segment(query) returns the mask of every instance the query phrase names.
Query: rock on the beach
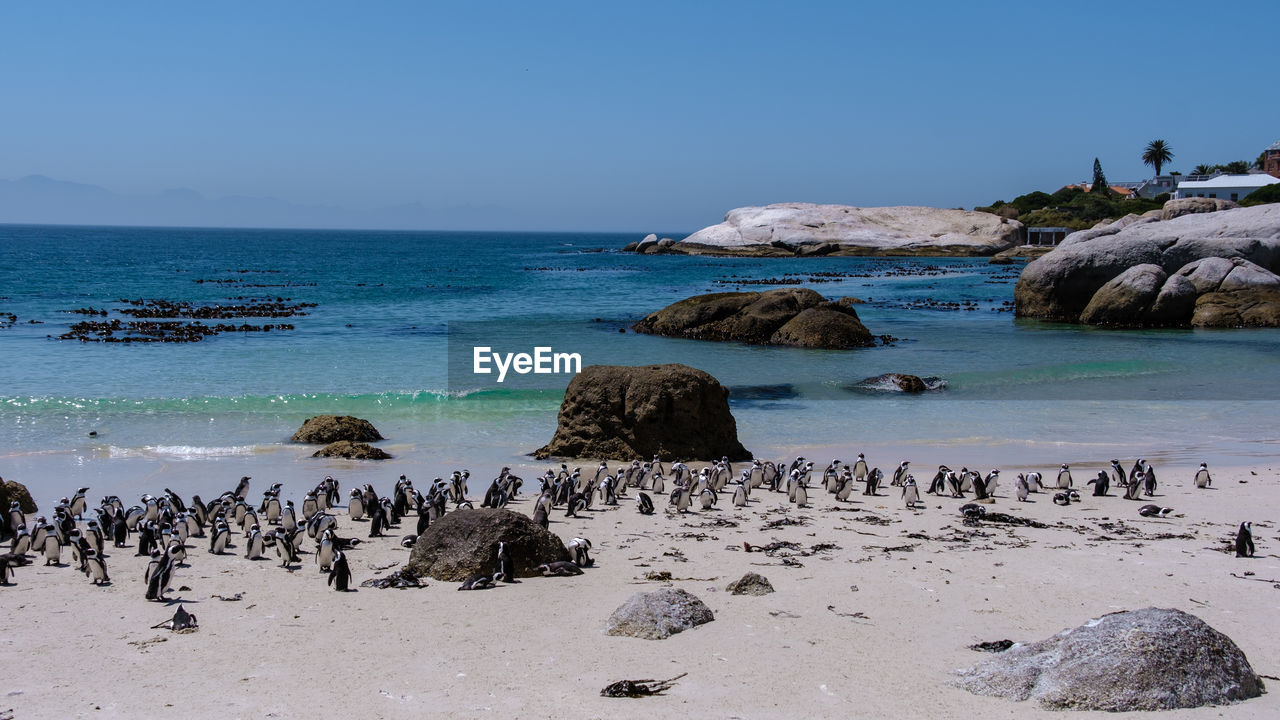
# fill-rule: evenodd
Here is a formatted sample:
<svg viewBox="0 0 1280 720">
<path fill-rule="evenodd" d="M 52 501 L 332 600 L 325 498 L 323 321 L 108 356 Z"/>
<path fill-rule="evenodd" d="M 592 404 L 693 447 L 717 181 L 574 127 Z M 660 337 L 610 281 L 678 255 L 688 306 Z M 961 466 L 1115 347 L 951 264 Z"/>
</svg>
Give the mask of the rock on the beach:
<svg viewBox="0 0 1280 720">
<path fill-rule="evenodd" d="M 463 581 L 478 573 L 491 573 L 497 570 L 497 543 L 504 542 L 519 577 L 538 577 L 537 565 L 571 560 L 570 554 L 559 537 L 543 528 L 526 515 L 503 509 L 478 508 L 451 511 L 430 525 L 413 545 L 407 569 L 421 576 L 429 576 L 442 581 Z"/>
<path fill-rule="evenodd" d="M 673 337 L 719 341 L 732 341 L 754 344 L 833 349 L 870 346 L 874 344 L 874 337 L 859 319 L 852 302 L 828 301 L 815 291 L 805 288 L 787 288 L 758 292 L 730 292 L 699 295 L 684 299 L 648 315 L 633 326 L 634 331 Z"/>
<path fill-rule="evenodd" d="M 754 572 L 748 572 L 741 578 L 728 584 L 726 590 L 735 595 L 747 595 L 759 596 L 776 592 L 767 578 Z"/>
<path fill-rule="evenodd" d="M 4 523 L 8 523 L 7 514 L 13 500 L 19 502 L 19 506 L 24 513 L 33 513 L 38 510 L 37 506 L 25 485 L 15 481 L 0 481 L 0 512 L 4 513 Z"/>
<path fill-rule="evenodd" d="M 636 594 L 616 609 L 608 619 L 605 630 L 607 634 L 657 640 L 666 638 L 694 627 L 714 620 L 714 614 L 700 599 L 684 590 L 675 588 L 665 588 L 655 591 Z"/>
<path fill-rule="evenodd" d="M 292 437 L 292 442 L 311 444 L 326 444 L 344 440 L 355 442 L 373 442 L 385 439 L 369 421 L 351 416 L 322 415 L 307 419 L 302 426 Z"/>
<path fill-rule="evenodd" d="M 753 457 L 738 440 L 736 422 L 728 406 L 728 390 L 708 373 L 678 363 L 636 367 L 614 366 L 587 366 L 569 382 L 559 413 L 556 432 L 550 443 L 533 453 L 537 458 L 558 457 L 584 457 L 629 460 L 657 455 L 669 459 L 717 459 L 725 455 L 732 460 L 745 460 Z"/>
<path fill-rule="evenodd" d="M 991 255 L 1016 245 L 1021 241 L 1022 224 L 988 213 L 925 207 L 860 207 L 803 203 L 781 203 L 758 207 L 743 207 L 729 211 L 722 223 L 702 229 L 672 246 L 670 251 L 690 254 L 768 256 L 852 255 L 867 256 L 973 256 Z"/>
<path fill-rule="evenodd" d="M 1229 703 L 1259 696 L 1265 688 L 1241 650 L 1231 640 L 1196 617 L 1175 609 L 1150 608 L 1109 614 L 1039 642 L 1016 646 L 967 670 L 958 671 L 955 684 L 974 693 L 1022 700 L 1033 699 L 1046 709 L 1103 710 L 1117 712 L 1163 710 Z"/>
<path fill-rule="evenodd" d="M 365 460 L 383 460 L 393 458 L 390 454 L 381 449 L 365 443 L 342 440 L 327 445 L 314 453 L 311 457 L 332 457 Z"/>
<path fill-rule="evenodd" d="M 1207 213 L 1236 208 L 1240 207 L 1237 203 L 1229 200 L 1217 198 L 1204 198 L 1194 197 L 1169 200 L 1163 207 L 1161 214 L 1161 219 L 1168 220 L 1188 214 Z"/>
<path fill-rule="evenodd" d="M 1106 325 L 1169 327 L 1280 326 L 1280 221 L 1280 205 L 1262 206 L 1183 215 L 1164 222 L 1130 215 L 1106 226 L 1070 234 L 1057 248 L 1026 266 L 1014 290 L 1017 316 Z"/>
</svg>

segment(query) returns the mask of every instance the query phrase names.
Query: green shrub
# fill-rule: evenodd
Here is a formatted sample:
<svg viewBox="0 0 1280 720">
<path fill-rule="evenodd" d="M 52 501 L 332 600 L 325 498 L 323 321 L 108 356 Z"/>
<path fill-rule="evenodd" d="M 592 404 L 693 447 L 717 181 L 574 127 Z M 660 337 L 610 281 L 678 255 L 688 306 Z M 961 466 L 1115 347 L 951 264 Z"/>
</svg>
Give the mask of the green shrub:
<svg viewBox="0 0 1280 720">
<path fill-rule="evenodd" d="M 1280 183 L 1274 183 L 1255 190 L 1242 199 L 1239 204 L 1246 207 L 1280 202 Z"/>
</svg>

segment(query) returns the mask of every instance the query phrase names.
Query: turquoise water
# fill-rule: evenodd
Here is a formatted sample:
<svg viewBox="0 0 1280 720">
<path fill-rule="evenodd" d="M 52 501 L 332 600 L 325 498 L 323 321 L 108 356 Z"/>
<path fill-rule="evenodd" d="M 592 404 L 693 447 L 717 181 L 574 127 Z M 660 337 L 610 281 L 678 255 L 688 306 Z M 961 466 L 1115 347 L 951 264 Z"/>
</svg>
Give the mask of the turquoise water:
<svg viewBox="0 0 1280 720">
<path fill-rule="evenodd" d="M 297 473 L 312 472 L 284 442 L 305 417 L 320 413 L 355 414 L 375 421 L 400 459 L 432 474 L 443 462 L 498 462 L 521 457 L 550 439 L 566 376 L 549 377 L 541 389 L 499 386 L 449 370 L 450 326 L 512 350 L 544 345 L 582 355 L 584 363 L 636 364 L 680 362 L 709 371 L 730 388 L 743 442 L 760 455 L 780 454 L 800 447 L 915 448 L 918 453 L 983 453 L 1039 462 L 1127 453 L 1246 462 L 1273 454 L 1280 385 L 1280 331 L 1109 331 L 1015 319 L 999 309 L 1012 297 L 1017 270 L 968 259 L 745 259 L 631 255 L 617 251 L 635 235 L 214 230 L 2 226 L 0 230 L 0 311 L 18 318 L 0 331 L 0 476 L 91 473 L 114 481 L 178 461 L 201 462 L 201 472 L 221 475 L 254 458 L 274 457 Z M 736 281 L 787 276 L 830 297 L 851 295 L 870 300 L 856 309 L 871 332 L 898 338 L 894 345 L 842 352 L 768 348 L 668 339 L 618 332 L 646 314 L 690 294 L 739 288 Z M 133 298 L 227 303 L 248 296 L 314 303 L 301 318 L 225 322 L 290 322 L 290 332 L 222 334 L 197 343 L 118 344 L 52 340 L 84 317 L 67 312 L 84 306 L 114 311 Z M 925 397 L 866 396 L 845 389 L 851 383 L 886 371 L 942 376 L 948 389 Z M 928 302 L 969 302 L 974 309 L 947 311 L 927 307 Z"/>
</svg>

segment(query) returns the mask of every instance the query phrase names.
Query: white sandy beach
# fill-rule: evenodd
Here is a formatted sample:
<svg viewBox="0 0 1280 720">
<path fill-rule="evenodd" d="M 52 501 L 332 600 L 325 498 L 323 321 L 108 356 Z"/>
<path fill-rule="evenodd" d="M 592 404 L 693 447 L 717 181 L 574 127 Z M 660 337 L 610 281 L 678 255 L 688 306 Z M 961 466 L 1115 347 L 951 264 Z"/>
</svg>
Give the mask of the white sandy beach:
<svg viewBox="0 0 1280 720">
<path fill-rule="evenodd" d="M 179 569 L 171 596 L 200 618 L 198 632 L 151 630 L 178 606 L 144 601 L 143 560 L 128 549 L 108 550 L 112 585 L 96 588 L 72 567 L 65 549 L 62 567 L 20 566 L 13 586 L 4 587 L 0 645 L 9 662 L 0 709 L 15 718 L 120 717 L 424 717 L 446 712 L 453 717 L 1022 717 L 1051 715 L 1031 704 L 974 695 L 946 684 L 951 672 L 989 657 L 966 647 L 987 640 L 1035 641 L 1108 612 L 1150 606 L 1178 608 L 1195 614 L 1236 641 L 1259 674 L 1280 675 L 1280 637 L 1272 631 L 1280 596 L 1280 570 L 1274 544 L 1280 473 L 1266 466 L 1215 468 L 1213 490 L 1196 490 L 1191 482 L 1195 466 L 1156 465 L 1162 485 L 1154 502 L 1177 509 L 1170 519 L 1140 518 L 1137 502 L 1084 495 L 1082 503 L 1060 508 L 1043 492 L 1020 504 L 1009 495 L 1016 468 L 1006 468 L 995 510 L 1038 519 L 1050 528 L 965 527 L 956 509 L 963 501 L 926 496 L 926 510 L 905 510 L 895 488 L 840 504 L 817 487 L 803 510 L 761 489 L 746 510 L 734 509 L 726 494 L 715 511 L 666 514 L 640 516 L 630 501 L 574 519 L 554 511 L 550 528 L 563 539 L 590 537 L 596 566 L 577 578 L 532 578 L 486 591 L 459 594 L 456 583 L 430 580 L 424 589 L 333 592 L 313 562 L 311 541 L 292 573 L 271 559 L 254 562 L 243 558 L 243 540 L 225 557 L 207 554 L 207 541 L 190 540 L 188 566 Z M 662 586 L 644 575 L 664 571 L 713 608 L 716 620 L 660 642 L 604 635 L 609 613 L 634 593 Z M 409 558 L 398 539 L 414 530 L 411 514 L 396 531 L 351 550 L 353 584 L 390 572 Z M 1271 694 L 1233 706 L 1158 713 L 1167 718 L 1263 718 L 1280 716 L 1274 680 Z M 604 699 L 599 690 L 616 680 L 672 677 L 687 673 L 664 697 Z M 742 548 L 778 540 L 839 548 L 792 558 L 796 565 Z M 749 570 L 768 576 L 777 592 L 763 597 L 731 596 L 724 586 Z M 1240 560 L 1222 550 L 1241 520 L 1253 520 L 1258 557 Z M 345 489 L 367 481 L 386 494 L 394 477 L 376 466 L 341 480 Z M 364 537 L 368 524 L 354 523 L 339 509 L 339 535 Z M 533 499 L 529 482 L 513 510 L 530 513 Z M 532 479 L 549 464 L 531 463 L 514 471 Z M 804 524 L 764 529 L 766 521 L 803 518 Z M 1076 486 L 1102 467 L 1078 468 Z M 285 486 L 284 497 L 299 500 L 305 488 Z M 477 480 L 497 468 L 471 468 Z M 915 472 L 926 486 L 931 467 Z"/>
</svg>

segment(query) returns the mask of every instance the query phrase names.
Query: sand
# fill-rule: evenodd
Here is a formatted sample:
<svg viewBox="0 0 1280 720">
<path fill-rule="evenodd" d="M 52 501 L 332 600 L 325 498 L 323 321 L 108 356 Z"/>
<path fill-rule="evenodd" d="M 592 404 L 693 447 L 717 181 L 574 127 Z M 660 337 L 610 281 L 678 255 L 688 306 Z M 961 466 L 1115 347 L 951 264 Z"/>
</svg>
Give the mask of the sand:
<svg viewBox="0 0 1280 720">
<path fill-rule="evenodd" d="M 1061 717 L 1030 704 L 974 695 L 947 685 L 951 671 L 986 658 L 966 646 L 991 639 L 1036 640 L 1108 612 L 1154 605 L 1190 611 L 1235 640 L 1260 674 L 1280 675 L 1279 586 L 1280 564 L 1274 542 L 1280 473 L 1263 466 L 1215 468 L 1213 490 L 1193 488 L 1194 466 L 1156 466 L 1162 486 L 1154 502 L 1177 509 L 1170 519 L 1141 518 L 1137 502 L 1086 496 L 1080 504 L 1060 508 L 1044 493 L 1023 504 L 1010 497 L 1016 468 L 1004 468 L 1000 497 L 990 509 L 1048 522 L 1047 529 L 963 526 L 956 501 L 925 495 L 926 509 L 906 511 L 895 487 L 845 504 L 813 487 L 810 507 L 797 509 L 783 495 L 757 491 L 749 508 L 734 509 L 727 493 L 716 510 L 676 514 L 638 515 L 631 501 L 571 518 L 553 512 L 551 529 L 565 539 L 590 537 L 597 565 L 576 578 L 533 578 L 481 592 L 458 592 L 456 583 L 429 580 L 424 589 L 359 588 L 357 583 L 400 567 L 409 556 L 398 540 L 415 525 L 412 514 L 386 538 L 369 540 L 349 553 L 357 592 L 339 593 L 328 588 L 307 541 L 301 563 L 288 572 L 275 560 L 246 561 L 241 538 L 231 555 L 210 556 L 206 541 L 190 540 L 188 566 L 179 569 L 169 605 L 144 601 L 144 559 L 108 546 L 111 586 L 95 587 L 64 558 L 63 567 L 18 567 L 14 586 L 0 587 L 0 653 L 7 659 L 0 718 L 208 717 L 476 717 L 619 718 L 681 716 L 739 718 L 814 717 L 990 718 Z M 669 584 L 697 595 L 713 609 L 716 620 L 659 642 L 602 633 L 607 616 L 632 594 Z M 1161 718 L 1280 718 L 1280 683 L 1270 681 L 1272 693 L 1237 705 L 1160 713 Z M 662 697 L 603 699 L 600 690 L 618 679 L 662 679 L 688 673 Z M 766 597 L 732 596 L 724 588 L 749 570 L 765 575 L 777 590 Z M 1253 520 L 1258 558 L 1238 559 L 1223 550 L 1242 520 Z M 786 558 L 742 549 L 777 541 L 837 548 Z M 199 618 L 199 630 L 188 634 L 150 628 L 173 614 L 179 602 Z M 338 511 L 340 535 L 364 537 L 368 527 Z M 367 481 L 386 494 L 392 482 L 375 477 L 343 479 L 344 488 Z M 531 514 L 533 494 L 525 492 L 510 508 Z M 548 465 L 535 462 L 515 471 L 530 479 Z M 285 488 L 285 497 L 300 503 L 303 487 Z M 765 523 L 785 518 L 802 523 L 765 529 Z M 668 583 L 644 579 L 650 572 L 672 574 Z M 1077 484 L 1102 466 L 1076 472 Z"/>
</svg>

